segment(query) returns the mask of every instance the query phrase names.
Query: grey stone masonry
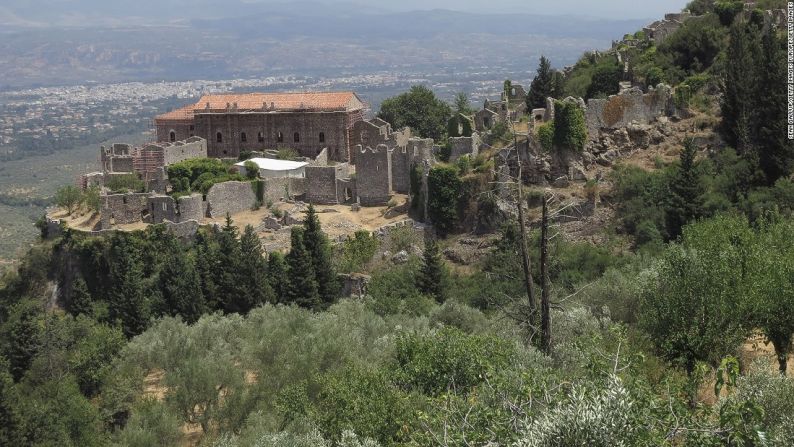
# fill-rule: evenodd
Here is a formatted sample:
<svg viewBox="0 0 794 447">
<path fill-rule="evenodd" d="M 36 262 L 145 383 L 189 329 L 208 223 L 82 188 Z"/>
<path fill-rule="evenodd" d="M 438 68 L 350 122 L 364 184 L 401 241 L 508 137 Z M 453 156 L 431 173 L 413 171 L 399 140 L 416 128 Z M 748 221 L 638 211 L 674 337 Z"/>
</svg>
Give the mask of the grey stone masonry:
<svg viewBox="0 0 794 447">
<path fill-rule="evenodd" d="M 209 190 L 207 194 L 208 212 L 209 217 L 216 218 L 225 216 L 227 213 L 234 214 L 251 209 L 256 203 L 256 195 L 250 182 L 229 181 L 213 185 Z"/>
<path fill-rule="evenodd" d="M 377 206 L 386 204 L 389 201 L 392 189 L 391 164 L 391 154 L 388 147 L 384 144 L 380 144 L 375 148 L 362 148 L 360 145 L 356 147 L 356 156 L 357 168 L 356 177 L 358 201 L 362 206 Z"/>
<path fill-rule="evenodd" d="M 346 162 L 341 164 L 330 166 L 310 166 L 306 167 L 306 179 L 307 185 L 306 198 L 307 202 L 314 204 L 336 204 L 340 203 L 340 194 L 337 187 L 337 181 L 344 179 L 349 179 L 349 166 Z M 341 202 L 345 202 L 343 198 Z"/>
<path fill-rule="evenodd" d="M 101 229 L 107 229 L 116 224 L 128 224 L 140 222 L 145 222 L 150 220 L 150 213 L 148 207 L 148 199 L 149 195 L 146 193 L 129 193 L 125 194 L 101 195 L 100 214 L 100 223 Z"/>
<path fill-rule="evenodd" d="M 449 138 L 450 149 L 451 148 L 449 161 L 454 162 L 461 157 L 465 155 L 469 155 L 474 158 L 478 155 L 481 142 L 479 134 L 475 132 L 471 137 L 457 137 Z"/>
<path fill-rule="evenodd" d="M 631 124 L 649 124 L 664 116 L 672 116 L 675 112 L 672 88 L 661 83 L 657 88 L 651 90 L 645 94 L 637 87 L 626 90 L 620 94 L 611 96 L 606 99 L 592 99 L 588 101 L 585 114 L 589 137 L 592 139 L 597 138 L 600 129 L 617 129 L 627 127 Z"/>
</svg>

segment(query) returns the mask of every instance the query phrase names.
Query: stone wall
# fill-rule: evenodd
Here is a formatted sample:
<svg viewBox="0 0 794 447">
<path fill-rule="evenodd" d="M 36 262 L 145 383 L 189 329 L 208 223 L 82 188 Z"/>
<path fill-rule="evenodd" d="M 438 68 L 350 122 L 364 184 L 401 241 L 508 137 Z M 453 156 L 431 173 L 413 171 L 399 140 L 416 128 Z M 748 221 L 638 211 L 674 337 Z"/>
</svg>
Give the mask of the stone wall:
<svg viewBox="0 0 794 447">
<path fill-rule="evenodd" d="M 336 182 L 337 202 L 340 204 L 352 203 L 356 199 L 357 195 L 357 183 L 356 179 L 346 178 L 340 179 L 338 178 Z"/>
<path fill-rule="evenodd" d="M 149 193 L 128 193 L 126 194 L 118 194 L 104 195 L 100 197 L 101 202 L 100 209 L 100 221 L 101 229 L 108 229 L 114 224 L 128 224 L 147 221 L 151 218 L 148 206 Z"/>
<path fill-rule="evenodd" d="M 203 195 L 196 193 L 187 196 L 182 196 L 177 199 L 178 211 L 178 221 L 173 222 L 183 222 L 191 220 L 199 221 L 205 217 L 207 210 L 207 202 L 203 200 Z"/>
<path fill-rule="evenodd" d="M 264 185 L 263 203 L 277 202 L 283 199 L 288 199 L 303 196 L 307 190 L 307 178 L 290 178 L 282 177 L 280 178 L 271 178 L 261 179 Z"/>
<path fill-rule="evenodd" d="M 615 129 L 627 127 L 633 122 L 637 124 L 648 124 L 653 122 L 661 116 L 671 116 L 675 111 L 672 89 L 668 86 L 662 84 L 645 95 L 639 88 L 631 88 L 617 95 L 613 95 L 606 99 L 592 99 L 588 101 L 585 114 L 590 140 L 597 138 L 600 129 Z"/>
<path fill-rule="evenodd" d="M 375 148 L 362 148 L 360 145 L 356 147 L 356 154 L 357 168 L 356 177 L 358 201 L 362 206 L 374 206 L 385 205 L 389 201 L 392 189 L 391 162 L 391 154 L 388 147 L 384 144 L 380 144 Z"/>
<path fill-rule="evenodd" d="M 256 195 L 250 182 L 229 181 L 213 185 L 209 190 L 207 194 L 208 209 L 207 212 L 209 217 L 216 218 L 225 216 L 227 213 L 233 214 L 252 209 L 256 203 Z"/>
<path fill-rule="evenodd" d="M 329 161 L 328 154 L 328 149 L 324 148 L 317 156 L 311 164 L 311 165 L 316 166 L 324 166 L 328 165 Z"/>
<path fill-rule="evenodd" d="M 156 195 L 148 198 L 148 205 L 152 223 L 160 223 L 166 220 L 173 222 L 178 222 L 178 211 L 176 201 L 171 196 L 163 195 Z"/>
<path fill-rule="evenodd" d="M 338 203 L 338 196 L 336 186 L 337 178 L 344 178 L 338 175 L 338 166 L 306 166 L 306 180 L 307 184 L 306 201 L 313 204 L 334 204 Z"/>
<path fill-rule="evenodd" d="M 326 112 L 322 113 L 304 112 L 254 112 L 202 113 L 198 110 L 194 116 L 196 135 L 207 139 L 209 156 L 220 158 L 237 158 L 241 151 L 261 151 L 267 149 L 291 148 L 296 150 L 302 156 L 315 158 L 323 148 L 328 148 L 328 158 L 339 161 L 348 161 L 350 144 L 347 131 L 358 118 L 351 112 Z M 297 133 L 299 141 L 294 141 Z"/>
<path fill-rule="evenodd" d="M 411 170 L 414 165 L 424 160 L 428 160 L 433 159 L 434 139 L 410 138 L 405 148 L 398 147 L 393 150 L 391 154 L 391 176 L 392 190 L 398 193 L 407 194 L 410 192 L 410 180 Z"/>
<path fill-rule="evenodd" d="M 450 150 L 451 148 L 449 162 L 454 162 L 459 158 L 465 155 L 469 155 L 475 158 L 478 154 L 481 143 L 479 134 L 475 132 L 471 137 L 457 137 L 449 138 Z"/>
<path fill-rule="evenodd" d="M 144 149 L 150 148 L 162 151 L 164 166 L 168 166 L 172 164 L 191 159 L 207 157 L 207 140 L 197 137 L 192 137 L 182 141 L 177 141 L 173 143 L 161 143 L 146 145 Z"/>
<path fill-rule="evenodd" d="M 487 109 L 483 109 L 474 114 L 475 129 L 479 132 L 486 131 L 490 129 L 499 122 L 503 121 L 502 117 L 497 112 Z"/>
</svg>

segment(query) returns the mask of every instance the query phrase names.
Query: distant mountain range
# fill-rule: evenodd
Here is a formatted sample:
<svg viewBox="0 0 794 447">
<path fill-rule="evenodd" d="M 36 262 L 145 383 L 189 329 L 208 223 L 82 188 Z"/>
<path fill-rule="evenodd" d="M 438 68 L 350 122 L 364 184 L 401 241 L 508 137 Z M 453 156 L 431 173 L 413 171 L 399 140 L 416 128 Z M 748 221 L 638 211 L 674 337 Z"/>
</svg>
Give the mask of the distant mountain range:
<svg viewBox="0 0 794 447">
<path fill-rule="evenodd" d="M 547 16 L 527 14 L 483 14 L 440 10 L 405 12 L 390 12 L 379 8 L 346 3 L 297 2 L 268 4 L 231 1 L 226 9 L 211 0 L 188 0 L 117 2 L 86 0 L 75 2 L 44 0 L 35 8 L 18 0 L 11 1 L 0 8 L 0 31 L 0 88 L 13 88 L 34 85 L 71 84 L 86 81 L 108 82 L 134 80 L 186 79 L 265 75 L 276 72 L 292 71 L 385 70 L 410 67 L 426 69 L 520 65 L 529 69 L 541 54 L 547 54 L 557 66 L 572 63 L 585 50 L 608 47 L 611 40 L 643 27 L 645 20 L 598 20 L 572 16 Z M 157 18 L 146 17 L 152 11 L 158 11 Z"/>
</svg>

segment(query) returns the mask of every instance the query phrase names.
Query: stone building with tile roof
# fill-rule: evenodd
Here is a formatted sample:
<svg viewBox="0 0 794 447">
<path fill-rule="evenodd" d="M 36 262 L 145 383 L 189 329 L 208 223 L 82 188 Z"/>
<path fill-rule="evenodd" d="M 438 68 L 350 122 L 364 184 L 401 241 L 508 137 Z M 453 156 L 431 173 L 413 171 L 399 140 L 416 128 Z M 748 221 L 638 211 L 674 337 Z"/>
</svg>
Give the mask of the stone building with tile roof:
<svg viewBox="0 0 794 447">
<path fill-rule="evenodd" d="M 176 141 L 194 136 L 207 139 L 209 157 L 236 158 L 241 152 L 288 148 L 296 150 L 301 156 L 316 157 L 325 147 L 333 161 L 351 161 L 351 142 L 350 133 L 355 123 L 362 120 L 366 105 L 354 92 L 303 92 L 292 93 L 211 94 L 203 96 L 197 103 L 157 116 L 155 122 L 158 142 Z"/>
</svg>

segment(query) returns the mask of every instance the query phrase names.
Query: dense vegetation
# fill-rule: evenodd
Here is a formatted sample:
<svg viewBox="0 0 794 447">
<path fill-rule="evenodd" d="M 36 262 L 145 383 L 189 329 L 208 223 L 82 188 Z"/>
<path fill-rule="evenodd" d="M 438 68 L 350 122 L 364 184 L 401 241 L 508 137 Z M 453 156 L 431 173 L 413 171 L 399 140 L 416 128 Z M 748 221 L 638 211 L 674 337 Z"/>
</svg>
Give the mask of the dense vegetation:
<svg viewBox="0 0 794 447">
<path fill-rule="evenodd" d="M 432 90 L 422 85 L 412 86 L 409 92 L 384 100 L 381 105 L 378 117 L 392 124 L 395 129 L 401 129 L 406 126 L 411 128 L 418 136 L 440 140 L 447 133 L 447 125 L 452 115 L 452 111 L 449 105 L 436 97 Z"/>
<path fill-rule="evenodd" d="M 414 211 L 425 208 L 439 238 L 423 237 L 408 226 L 377 234 L 360 231 L 335 246 L 328 241 L 311 206 L 303 225 L 292 227 L 290 251 L 265 253 L 250 225 L 240 233 L 229 218 L 222 228 L 203 228 L 192 242 L 178 240 L 161 226 L 94 239 L 72 232 L 34 246 L 15 271 L 0 279 L 0 445 L 174 445 L 192 431 L 205 446 L 341 446 L 350 447 L 452 445 L 586 446 L 788 446 L 794 443 L 794 381 L 785 374 L 794 336 L 794 196 L 791 143 L 783 138 L 783 95 L 768 86 L 783 85 L 783 38 L 758 26 L 757 16 L 741 17 L 733 2 L 696 1 L 691 7 L 703 15 L 659 46 L 637 46 L 631 75 L 650 84 L 664 80 L 695 96 L 720 88 L 723 136 L 729 147 L 702 154 L 691 139 L 681 146 L 678 161 L 651 171 L 617 164 L 605 199 L 615 204 L 618 224 L 602 229 L 597 245 L 554 235 L 548 240 L 546 265 L 541 269 L 541 232 L 530 230 L 526 243 L 517 222 L 507 219 L 496 236 L 455 241 L 455 234 L 475 220 L 469 207 L 476 202 L 478 214 L 495 212 L 495 199 L 487 193 L 493 164 L 480 155 L 430 169 L 427 197 L 414 193 Z M 416 88 L 384 105 L 391 122 L 441 134 L 459 129 L 433 96 Z M 615 66 L 605 55 L 586 55 L 565 81 L 564 90 L 593 98 L 616 89 Z M 586 137 L 579 106 L 558 101 L 555 121 L 541 131 L 544 149 L 582 150 Z M 205 191 L 212 182 L 229 177 L 227 165 L 209 161 L 175 165 L 169 173 L 185 191 Z M 550 299 L 551 344 L 540 346 L 539 315 L 528 300 L 527 285 Z M 562 87 L 544 57 L 529 96 L 555 96 Z M 364 296 L 342 299 L 339 272 L 372 275 Z M 769 341 L 773 356 L 755 361 L 744 351 L 754 335 Z M 475 247 L 471 262 L 450 264 L 462 246 Z M 61 204 L 79 206 L 86 199 L 64 188 Z M 545 199 L 544 193 L 527 190 L 531 204 Z M 411 179 L 414 192 L 421 179 L 416 168 Z M 464 97 L 457 98 L 457 113 L 468 107 Z M 535 281 L 525 282 L 525 267 Z"/>
<path fill-rule="evenodd" d="M 214 184 L 232 180 L 245 181 L 246 178 L 236 173 L 233 173 L 230 166 L 218 159 L 208 158 L 201 158 L 182 161 L 171 165 L 167 167 L 169 181 L 173 188 L 174 193 L 179 194 L 183 194 L 193 192 L 199 192 L 205 195 Z"/>
</svg>

